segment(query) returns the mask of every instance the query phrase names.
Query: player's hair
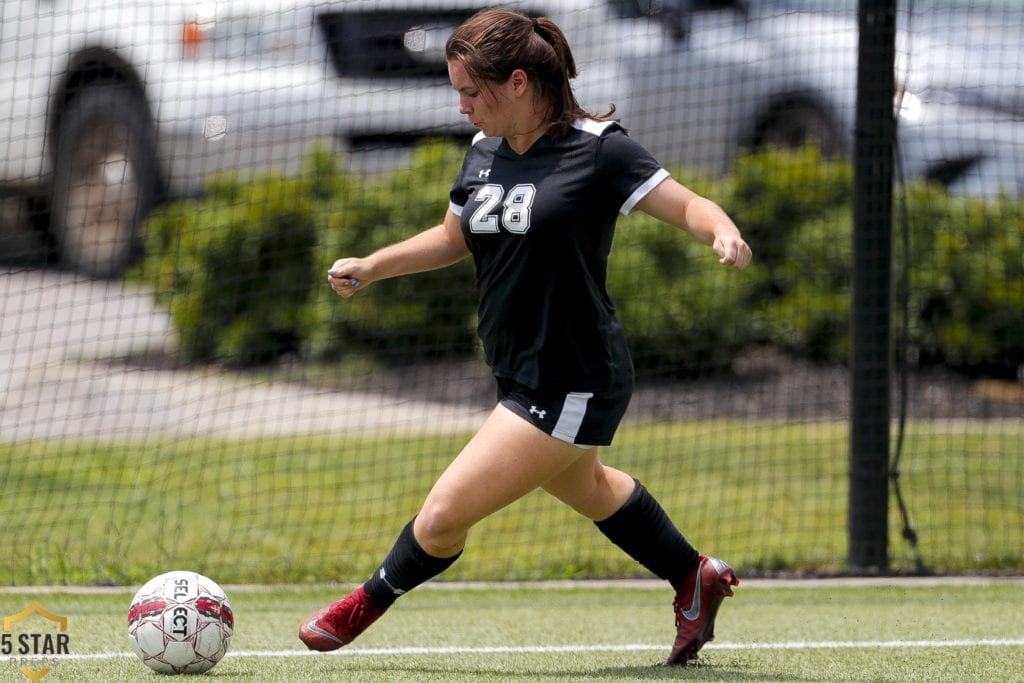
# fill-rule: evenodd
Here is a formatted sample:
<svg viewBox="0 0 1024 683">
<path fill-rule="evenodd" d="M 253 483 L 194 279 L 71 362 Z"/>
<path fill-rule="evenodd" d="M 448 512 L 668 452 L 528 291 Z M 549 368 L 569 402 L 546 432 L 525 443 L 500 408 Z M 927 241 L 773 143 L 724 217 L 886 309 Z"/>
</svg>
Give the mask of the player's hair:
<svg viewBox="0 0 1024 683">
<path fill-rule="evenodd" d="M 461 62 L 470 78 L 480 87 L 485 88 L 491 83 L 505 83 L 516 69 L 522 69 L 536 87 L 539 98 L 548 105 L 549 134 L 557 138 L 566 132 L 574 120 L 581 118 L 608 120 L 615 111 L 614 104 L 605 115 L 595 115 L 584 110 L 577 100 L 570 81 L 577 76 L 577 67 L 566 37 L 554 21 L 546 17 L 532 18 L 520 12 L 502 9 L 487 9 L 476 13 L 455 30 L 446 43 L 445 54 L 448 61 L 457 60 Z"/>
</svg>

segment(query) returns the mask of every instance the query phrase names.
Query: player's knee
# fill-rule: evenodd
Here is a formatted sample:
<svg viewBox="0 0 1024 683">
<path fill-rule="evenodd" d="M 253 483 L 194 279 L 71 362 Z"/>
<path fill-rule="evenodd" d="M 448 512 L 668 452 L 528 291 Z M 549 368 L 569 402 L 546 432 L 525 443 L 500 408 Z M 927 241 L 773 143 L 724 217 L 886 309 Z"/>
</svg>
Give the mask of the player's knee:
<svg viewBox="0 0 1024 683">
<path fill-rule="evenodd" d="M 414 531 L 417 542 L 428 554 L 438 557 L 447 557 L 459 552 L 464 545 L 468 534 L 469 526 L 459 513 L 457 506 L 452 503 L 429 498 L 417 515 L 414 525 Z"/>
<path fill-rule="evenodd" d="M 605 518 L 619 508 L 622 502 L 628 495 L 634 485 L 633 479 L 617 470 L 603 466 L 598 462 L 589 474 L 569 483 L 563 482 L 557 489 L 545 487 L 549 492 L 578 513 L 594 520 Z"/>
<path fill-rule="evenodd" d="M 595 486 L 585 491 L 578 491 L 574 497 L 561 499 L 576 512 L 587 517 L 592 518 L 601 511 L 601 507 L 600 502 L 602 498 L 599 491 Z"/>
</svg>

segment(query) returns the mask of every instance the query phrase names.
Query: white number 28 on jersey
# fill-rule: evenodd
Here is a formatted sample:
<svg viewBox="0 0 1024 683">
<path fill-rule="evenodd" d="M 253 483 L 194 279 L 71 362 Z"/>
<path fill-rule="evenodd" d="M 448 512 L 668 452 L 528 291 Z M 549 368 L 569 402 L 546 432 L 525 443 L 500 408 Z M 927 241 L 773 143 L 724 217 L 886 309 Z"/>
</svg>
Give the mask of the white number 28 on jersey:
<svg viewBox="0 0 1024 683">
<path fill-rule="evenodd" d="M 501 227 L 514 234 L 525 234 L 530 228 L 532 206 L 536 193 L 536 187 L 532 184 L 517 184 L 506 194 L 502 185 L 488 184 L 480 188 L 475 197 L 475 201 L 481 204 L 473 214 L 470 220 L 470 230 L 474 233 L 498 233 Z M 503 207 L 500 217 L 500 227 L 498 222 L 499 217 L 490 213 L 501 203 Z"/>
</svg>

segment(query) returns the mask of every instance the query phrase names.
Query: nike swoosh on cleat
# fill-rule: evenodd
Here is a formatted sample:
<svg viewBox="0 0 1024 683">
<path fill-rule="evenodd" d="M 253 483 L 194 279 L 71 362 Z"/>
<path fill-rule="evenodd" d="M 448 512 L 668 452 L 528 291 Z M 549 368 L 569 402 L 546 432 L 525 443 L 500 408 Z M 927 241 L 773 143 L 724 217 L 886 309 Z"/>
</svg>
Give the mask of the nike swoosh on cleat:
<svg viewBox="0 0 1024 683">
<path fill-rule="evenodd" d="M 696 580 L 693 600 L 689 609 L 680 613 L 686 619 L 690 621 L 694 621 L 698 619 L 700 615 L 701 599 L 700 600 L 701 590 L 701 577 L 699 572 Z"/>
<path fill-rule="evenodd" d="M 336 636 L 317 626 L 316 623 L 317 620 L 312 620 L 306 624 L 306 629 L 317 634 L 328 638 L 343 645 L 346 643 Z"/>
</svg>

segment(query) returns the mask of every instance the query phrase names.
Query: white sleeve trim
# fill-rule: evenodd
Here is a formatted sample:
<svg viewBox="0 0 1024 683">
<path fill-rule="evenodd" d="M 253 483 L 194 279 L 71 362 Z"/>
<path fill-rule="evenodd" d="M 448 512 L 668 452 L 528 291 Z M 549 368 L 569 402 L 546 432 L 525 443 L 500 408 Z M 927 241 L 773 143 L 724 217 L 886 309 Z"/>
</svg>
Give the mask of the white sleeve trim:
<svg viewBox="0 0 1024 683">
<path fill-rule="evenodd" d="M 449 201 L 449 208 L 454 215 L 461 217 L 464 209 L 464 206 L 458 205 L 451 201 Z"/>
<path fill-rule="evenodd" d="M 572 127 L 596 136 L 602 135 L 605 130 L 612 126 L 617 125 L 617 122 L 611 120 L 599 121 L 587 118 L 578 118 L 571 123 Z"/>
<path fill-rule="evenodd" d="M 619 211 L 623 216 L 627 216 L 631 214 L 635 207 L 645 196 L 670 175 L 668 171 L 661 167 L 648 180 L 643 183 L 631 194 L 620 208 Z"/>
</svg>

